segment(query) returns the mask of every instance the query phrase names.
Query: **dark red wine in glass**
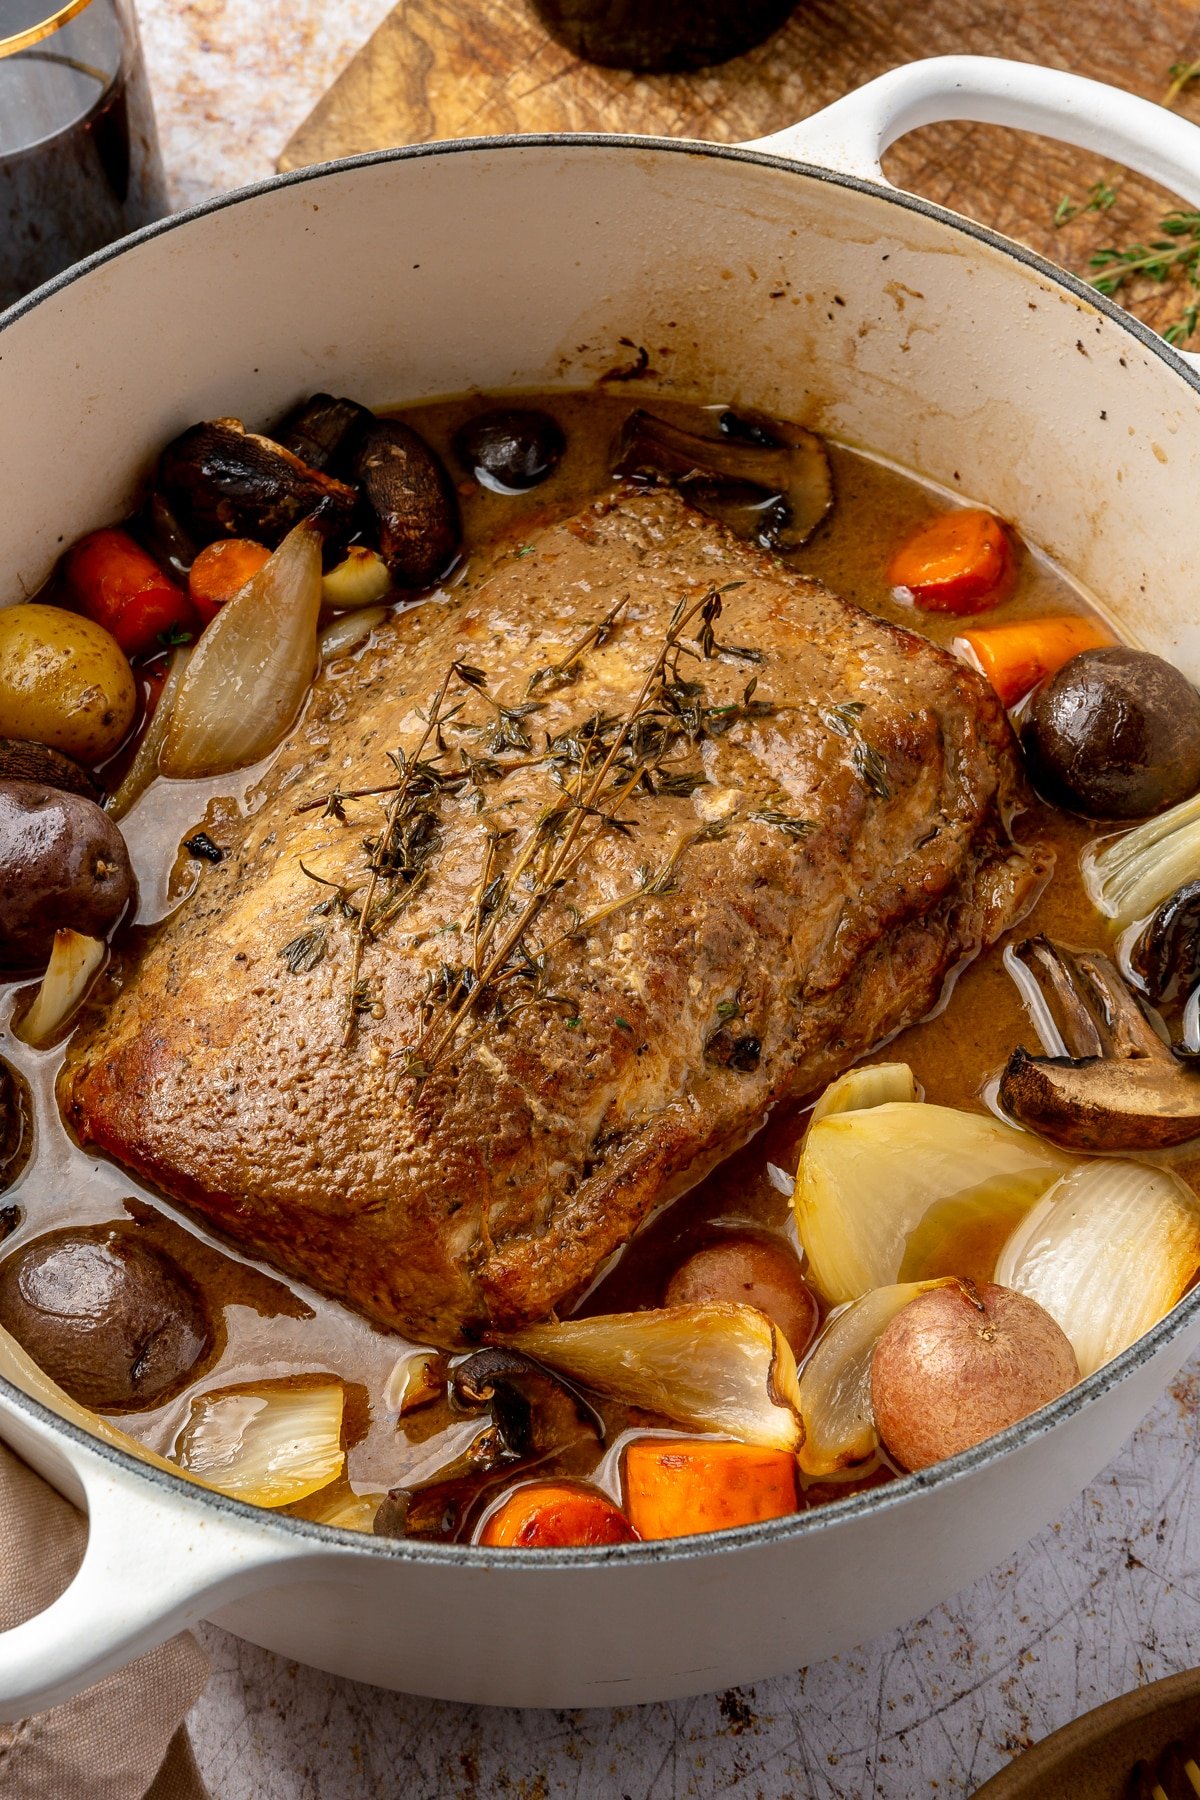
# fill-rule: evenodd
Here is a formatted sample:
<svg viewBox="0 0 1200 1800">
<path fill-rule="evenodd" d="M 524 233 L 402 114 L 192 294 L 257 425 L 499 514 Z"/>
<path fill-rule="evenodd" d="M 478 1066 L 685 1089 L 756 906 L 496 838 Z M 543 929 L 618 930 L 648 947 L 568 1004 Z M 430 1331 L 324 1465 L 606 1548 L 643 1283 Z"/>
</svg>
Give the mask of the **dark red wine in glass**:
<svg viewBox="0 0 1200 1800">
<path fill-rule="evenodd" d="M 167 200 L 150 96 L 133 16 L 124 0 L 88 0 L 55 8 L 52 0 L 4 0 L 0 5 L 0 192 L 0 310 L 83 257 L 166 212 Z"/>
</svg>

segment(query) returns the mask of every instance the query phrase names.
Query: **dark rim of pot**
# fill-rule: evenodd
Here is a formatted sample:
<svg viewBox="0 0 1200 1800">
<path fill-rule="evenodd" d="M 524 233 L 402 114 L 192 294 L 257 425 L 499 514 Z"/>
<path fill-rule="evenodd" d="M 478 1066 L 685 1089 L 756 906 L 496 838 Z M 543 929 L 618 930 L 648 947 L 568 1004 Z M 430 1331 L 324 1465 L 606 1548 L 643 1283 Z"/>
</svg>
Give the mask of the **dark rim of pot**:
<svg viewBox="0 0 1200 1800">
<path fill-rule="evenodd" d="M 1200 1312 L 1199 1285 L 1133 1345 L 1049 1405 L 972 1448 L 923 1471 L 782 1518 L 715 1533 L 629 1544 L 540 1552 L 379 1537 L 304 1520 L 242 1502 L 177 1477 L 82 1430 L 0 1376 L 0 1389 L 20 1410 L 124 1472 L 132 1472 L 183 1507 L 190 1502 L 259 1531 L 282 1533 L 313 1553 L 370 1555 L 516 1573 L 711 1557 L 838 1528 L 864 1512 L 879 1513 L 909 1504 L 924 1492 L 963 1480 L 1050 1432 L 1121 1383 L 1190 1328 Z M 1200 372 L 1152 330 L 1077 277 L 1003 234 L 921 197 L 876 182 L 765 151 L 664 138 L 587 133 L 498 136 L 403 147 L 313 165 L 222 194 L 144 228 L 76 264 L 0 314 L 0 333 L 56 294 L 132 248 L 219 211 L 276 190 L 359 169 L 434 156 L 576 148 L 665 153 L 764 166 L 860 193 L 918 214 L 1016 260 L 1120 328 L 1200 394 Z M 286 1563 L 281 1563 L 277 1579 L 286 1580 Z"/>
</svg>

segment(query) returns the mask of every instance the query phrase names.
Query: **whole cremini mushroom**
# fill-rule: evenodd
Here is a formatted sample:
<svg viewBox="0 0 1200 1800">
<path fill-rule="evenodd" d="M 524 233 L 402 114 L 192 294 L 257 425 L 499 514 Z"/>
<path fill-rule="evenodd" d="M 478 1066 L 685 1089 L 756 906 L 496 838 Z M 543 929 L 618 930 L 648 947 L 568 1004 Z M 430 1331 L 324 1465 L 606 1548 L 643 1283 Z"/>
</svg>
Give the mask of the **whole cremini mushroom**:
<svg viewBox="0 0 1200 1800">
<path fill-rule="evenodd" d="M 1079 1369 L 1072 1345 L 1051 1315 L 1031 1299 L 991 1283 L 978 1288 L 968 1281 L 950 1281 L 919 1296 L 902 1309 L 881 1334 L 872 1359 L 870 1389 L 876 1428 L 890 1456 L 906 1470 L 919 1470 L 966 1450 L 1054 1400 L 1079 1380 Z"/>
<path fill-rule="evenodd" d="M 1072 812 L 1099 819 L 1133 819 L 1157 813 L 1191 796 L 1200 786 L 1200 695 L 1190 681 L 1170 663 L 1150 653 L 1121 645 L 1081 651 L 1033 696 L 1020 738 L 1033 783 L 1044 797 Z"/>
</svg>

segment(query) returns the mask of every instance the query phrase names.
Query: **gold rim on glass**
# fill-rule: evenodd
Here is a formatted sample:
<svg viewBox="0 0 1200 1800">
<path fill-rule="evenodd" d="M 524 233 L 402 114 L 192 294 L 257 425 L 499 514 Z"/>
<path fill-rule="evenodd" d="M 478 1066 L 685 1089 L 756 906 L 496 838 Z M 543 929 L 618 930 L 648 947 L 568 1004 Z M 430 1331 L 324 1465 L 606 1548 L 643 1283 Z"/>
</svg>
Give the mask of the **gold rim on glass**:
<svg viewBox="0 0 1200 1800">
<path fill-rule="evenodd" d="M 85 9 L 92 0 L 66 0 L 66 4 L 62 5 L 45 19 L 21 32 L 0 39 L 0 58 L 19 52 L 49 37 Z"/>
</svg>

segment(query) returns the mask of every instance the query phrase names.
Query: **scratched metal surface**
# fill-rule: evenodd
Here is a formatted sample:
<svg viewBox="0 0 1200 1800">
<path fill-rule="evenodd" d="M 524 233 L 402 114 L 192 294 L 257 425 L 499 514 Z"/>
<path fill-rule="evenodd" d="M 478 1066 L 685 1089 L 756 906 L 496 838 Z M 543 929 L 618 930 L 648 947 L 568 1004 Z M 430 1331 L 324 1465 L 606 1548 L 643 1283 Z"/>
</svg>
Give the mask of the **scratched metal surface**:
<svg viewBox="0 0 1200 1800">
<path fill-rule="evenodd" d="M 678 1800 L 735 1793 L 749 1800 L 906 1800 L 967 1795 L 1019 1751 L 1098 1703 L 1200 1661 L 1200 1361 L 1188 1370 L 1111 1465 L 1065 1516 L 1011 1560 L 921 1619 L 840 1658 L 741 1691 L 636 1709 L 521 1713 L 404 1698 L 315 1673 L 206 1627 L 200 1632 L 215 1668 L 189 1723 L 197 1758 L 219 1800 L 491 1800 Z"/>
<path fill-rule="evenodd" d="M 744 1691 L 635 1710 L 518 1714 L 408 1699 L 334 1679 L 262 1652 L 208 1626 L 200 1633 L 213 1661 L 213 1677 L 189 1721 L 197 1757 L 215 1800 L 558 1800 L 672 1800 L 735 1793 L 753 1800 L 894 1800 L 966 1795 L 1021 1748 L 1131 1686 L 1200 1663 L 1200 1477 L 1196 1457 L 1200 1367 L 1197 1363 L 1069 1513 L 1016 1557 L 927 1616 L 851 1654 Z M 172 190 L 177 205 L 270 173 L 278 153 L 348 56 L 386 15 L 393 0 L 294 0 L 266 9 L 259 0 L 140 0 L 139 8 Z"/>
</svg>

